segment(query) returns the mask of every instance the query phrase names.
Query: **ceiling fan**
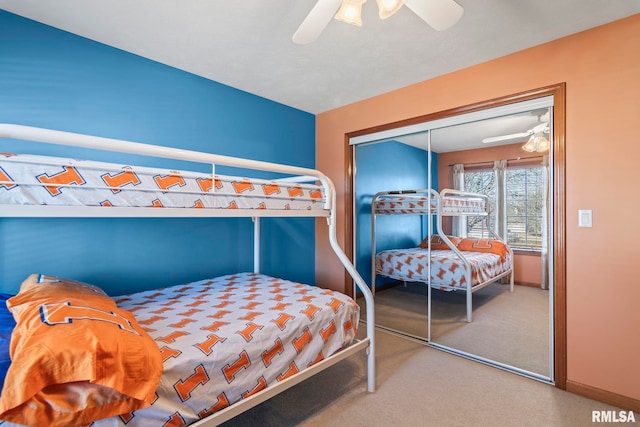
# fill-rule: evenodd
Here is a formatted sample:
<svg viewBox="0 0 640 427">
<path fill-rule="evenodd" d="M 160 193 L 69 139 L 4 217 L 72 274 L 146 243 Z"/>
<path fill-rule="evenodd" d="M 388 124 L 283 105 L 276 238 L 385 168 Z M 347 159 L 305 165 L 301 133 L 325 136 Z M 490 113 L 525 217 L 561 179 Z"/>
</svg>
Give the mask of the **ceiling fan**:
<svg viewBox="0 0 640 427">
<path fill-rule="evenodd" d="M 485 138 L 481 141 L 484 143 L 492 143 L 506 140 L 529 137 L 527 141 L 522 147 L 522 149 L 528 152 L 535 152 L 540 153 L 548 151 L 550 148 L 550 142 L 546 135 L 549 135 L 550 131 L 549 122 L 549 117 L 547 113 L 538 117 L 540 123 L 525 132 L 504 135 L 493 137 Z"/>
<path fill-rule="evenodd" d="M 543 122 L 524 132 L 504 135 L 492 137 L 485 138 L 481 141 L 484 143 L 492 143 L 506 140 L 522 138 L 529 137 L 538 134 L 546 133 L 547 135 L 549 132 L 549 122 Z"/>
<path fill-rule="evenodd" d="M 360 16 L 361 5 L 367 0 L 318 0 L 292 37 L 293 42 L 297 44 L 306 44 L 315 41 L 330 21 L 332 17 L 356 25 L 361 25 Z M 397 11 L 402 5 L 406 6 L 437 31 L 445 30 L 455 24 L 463 14 L 463 8 L 453 0 L 377 0 L 380 18 L 385 19 Z"/>
</svg>

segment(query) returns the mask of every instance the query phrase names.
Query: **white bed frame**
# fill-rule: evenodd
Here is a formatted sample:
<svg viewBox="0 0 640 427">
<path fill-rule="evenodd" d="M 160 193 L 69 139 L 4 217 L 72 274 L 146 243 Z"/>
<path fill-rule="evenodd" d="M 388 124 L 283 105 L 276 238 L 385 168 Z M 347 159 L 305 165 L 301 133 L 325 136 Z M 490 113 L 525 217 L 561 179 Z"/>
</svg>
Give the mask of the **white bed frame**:
<svg viewBox="0 0 640 427">
<path fill-rule="evenodd" d="M 376 275 L 381 273 L 376 272 L 376 216 L 397 214 L 406 215 L 433 215 L 436 219 L 436 231 L 440 237 L 460 259 L 465 266 L 466 290 L 466 322 L 472 322 L 472 294 L 477 291 L 505 277 L 510 275 L 510 292 L 514 292 L 514 258 L 512 249 L 507 245 L 510 256 L 510 266 L 509 270 L 478 284 L 472 286 L 472 269 L 470 263 L 459 249 L 452 243 L 443 230 L 442 219 L 445 216 L 451 217 L 455 216 L 460 217 L 478 216 L 482 217 L 492 238 L 503 241 L 488 224 L 489 215 L 487 209 L 483 213 L 469 212 L 443 212 L 443 199 L 450 196 L 466 198 L 480 198 L 485 199 L 485 208 L 489 199 L 486 195 L 450 189 L 444 189 L 439 193 L 432 189 L 421 189 L 417 190 L 387 191 L 375 194 L 372 201 L 372 292 L 375 296 L 375 289 Z M 381 197 L 389 198 L 396 197 L 405 199 L 413 197 L 422 198 L 426 197 L 435 202 L 435 211 L 430 213 L 428 208 L 425 212 L 409 212 L 379 213 L 376 208 L 378 201 Z M 431 222 L 429 219 L 429 231 L 427 235 L 431 235 Z M 431 241 L 427 249 L 431 250 Z M 427 284 L 431 286 L 429 273 L 429 280 Z"/>
<path fill-rule="evenodd" d="M 282 180 L 298 182 L 319 181 L 324 189 L 324 208 L 320 210 L 272 210 L 250 209 L 207 209 L 128 207 L 63 206 L 17 205 L 0 204 L 0 217 L 209 217 L 248 217 L 254 220 L 254 273 L 260 273 L 260 217 L 325 217 L 329 226 L 329 240 L 333 250 L 364 296 L 366 303 L 366 323 L 366 337 L 320 362 L 266 389 L 192 424 L 197 427 L 218 425 L 253 407 L 361 350 L 365 350 L 367 354 L 367 389 L 370 393 L 375 391 L 374 300 L 371 291 L 337 242 L 336 231 L 336 196 L 334 184 L 329 178 L 318 170 L 180 149 L 40 128 L 0 123 L 0 138 L 48 143 L 195 162 L 211 165 L 212 171 L 219 165 L 293 175 Z"/>
</svg>

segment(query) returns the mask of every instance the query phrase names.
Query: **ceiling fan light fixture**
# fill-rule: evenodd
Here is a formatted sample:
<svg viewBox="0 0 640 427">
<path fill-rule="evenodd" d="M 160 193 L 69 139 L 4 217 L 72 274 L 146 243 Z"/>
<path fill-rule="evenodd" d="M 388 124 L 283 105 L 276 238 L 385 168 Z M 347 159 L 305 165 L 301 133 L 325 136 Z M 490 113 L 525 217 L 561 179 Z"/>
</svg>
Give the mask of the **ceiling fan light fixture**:
<svg viewBox="0 0 640 427">
<path fill-rule="evenodd" d="M 538 146 L 538 152 L 544 152 L 548 151 L 550 147 L 550 143 L 547 137 L 542 136 L 537 140 Z"/>
<path fill-rule="evenodd" d="M 379 15 L 380 19 L 384 19 L 388 18 L 397 12 L 404 4 L 405 0 L 377 0 Z"/>
<path fill-rule="evenodd" d="M 333 18 L 357 26 L 362 26 L 362 6 L 366 0 L 316 0 L 315 4 L 293 35 L 291 40 L 297 44 L 307 44 L 316 40 Z M 376 0 L 380 18 L 385 19 L 391 16 L 404 5 L 430 26 L 438 31 L 444 30 L 455 24 L 463 14 L 463 8 L 453 0 Z"/>
<path fill-rule="evenodd" d="M 363 3 L 367 0 L 343 0 L 339 10 L 338 11 L 335 16 L 335 19 L 345 22 L 352 25 L 358 26 L 362 26 L 361 12 Z"/>
<path fill-rule="evenodd" d="M 533 135 L 530 138 L 522 147 L 522 149 L 528 152 L 544 152 L 548 151 L 550 147 L 550 143 L 548 139 L 540 132 Z"/>
</svg>

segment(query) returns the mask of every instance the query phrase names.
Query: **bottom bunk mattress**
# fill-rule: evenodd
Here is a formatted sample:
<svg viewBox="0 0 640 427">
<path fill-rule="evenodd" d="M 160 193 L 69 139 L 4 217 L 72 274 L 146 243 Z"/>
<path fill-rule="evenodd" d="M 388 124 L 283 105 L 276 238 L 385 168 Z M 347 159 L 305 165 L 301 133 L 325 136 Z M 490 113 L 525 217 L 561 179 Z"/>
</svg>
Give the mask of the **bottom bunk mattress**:
<svg viewBox="0 0 640 427">
<path fill-rule="evenodd" d="M 416 248 L 384 250 L 375 255 L 376 272 L 381 275 L 398 280 L 428 283 L 430 278 L 432 287 L 445 290 L 467 289 L 467 280 L 465 274 L 465 266 L 456 253 L 451 250 L 431 250 L 431 256 L 426 248 L 416 247 Z M 460 251 L 469 262 L 472 270 L 471 274 L 472 286 L 486 282 L 510 270 L 510 261 L 509 256 L 502 256 L 498 254 L 488 252 Z M 431 273 L 429 279 L 429 261 L 431 261 Z"/>
<path fill-rule="evenodd" d="M 145 408 L 92 422 L 91 426 L 141 426 L 158 425 L 185 426 L 246 398 L 328 357 L 354 341 L 359 320 L 359 307 L 350 297 L 334 291 L 253 273 L 240 273 L 112 298 L 119 308 L 132 313 L 139 324 L 157 344 L 162 359 L 162 374 L 152 404 Z"/>
<path fill-rule="evenodd" d="M 298 372 L 343 348 L 354 340 L 359 319 L 359 307 L 345 295 L 328 290 L 258 274 L 244 273 L 116 298 L 119 306 L 132 312 L 158 345 L 163 356 L 164 371 L 158 389 L 158 399 L 148 408 L 114 419 L 107 419 L 104 424 L 97 422 L 95 426 L 108 425 L 147 426 L 151 420 L 159 425 L 172 421 L 171 425 L 186 425 L 226 407 Z"/>
</svg>

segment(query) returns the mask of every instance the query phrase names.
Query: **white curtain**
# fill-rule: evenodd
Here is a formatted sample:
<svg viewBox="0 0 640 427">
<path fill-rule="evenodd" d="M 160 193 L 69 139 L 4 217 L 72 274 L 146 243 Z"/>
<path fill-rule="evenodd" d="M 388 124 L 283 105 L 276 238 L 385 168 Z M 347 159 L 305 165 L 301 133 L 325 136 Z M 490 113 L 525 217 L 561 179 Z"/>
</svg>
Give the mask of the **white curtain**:
<svg viewBox="0 0 640 427">
<path fill-rule="evenodd" d="M 550 192 L 549 161 L 549 157 L 545 154 L 542 161 L 543 193 L 542 201 L 543 199 L 541 227 L 542 236 L 541 249 L 541 289 L 549 289 L 549 260 L 548 249 L 550 230 L 549 231 L 550 217 L 550 203 L 549 196 Z"/>
<path fill-rule="evenodd" d="M 454 216 L 452 219 L 452 234 L 456 236 L 465 237 L 467 236 L 467 224 L 466 217 Z M 453 164 L 453 189 L 458 190 L 464 191 L 464 164 Z"/>
<path fill-rule="evenodd" d="M 507 215 L 506 202 L 507 198 L 506 187 L 506 180 L 507 160 L 496 160 L 494 164 L 495 200 L 494 216 L 495 216 L 494 230 L 503 240 L 507 241 Z"/>
</svg>

